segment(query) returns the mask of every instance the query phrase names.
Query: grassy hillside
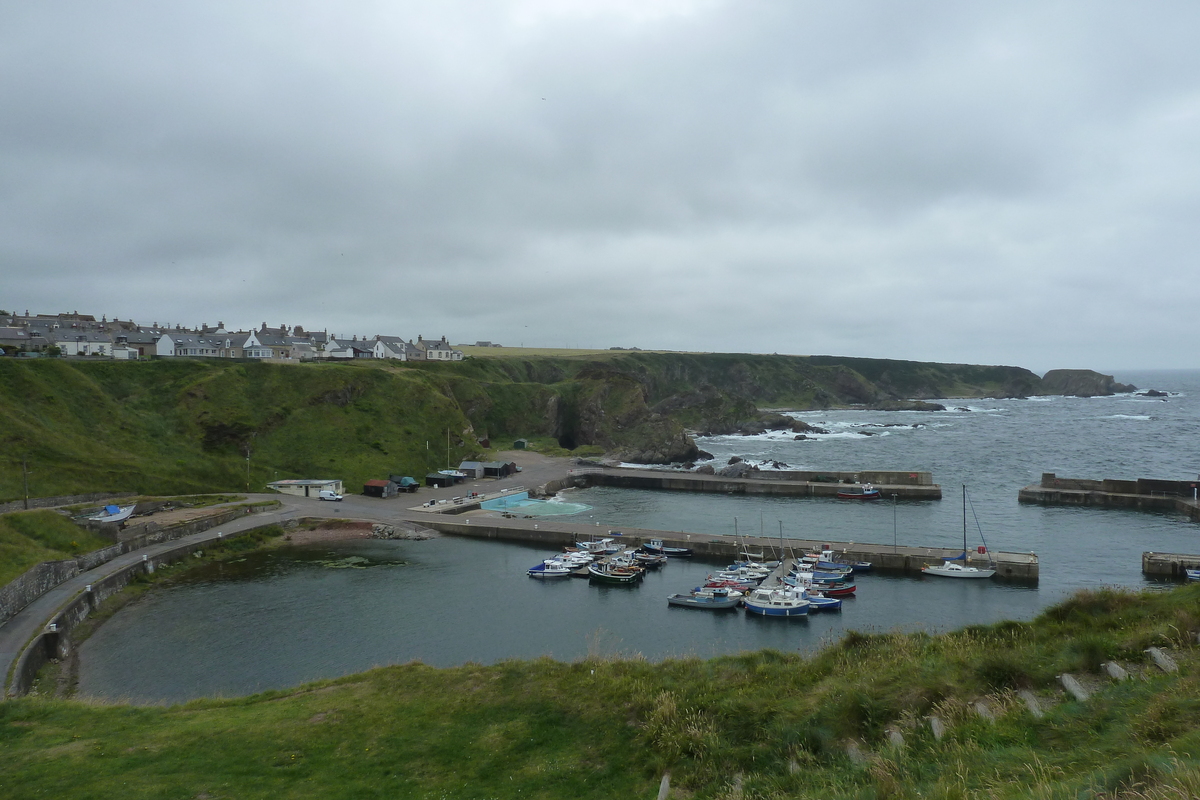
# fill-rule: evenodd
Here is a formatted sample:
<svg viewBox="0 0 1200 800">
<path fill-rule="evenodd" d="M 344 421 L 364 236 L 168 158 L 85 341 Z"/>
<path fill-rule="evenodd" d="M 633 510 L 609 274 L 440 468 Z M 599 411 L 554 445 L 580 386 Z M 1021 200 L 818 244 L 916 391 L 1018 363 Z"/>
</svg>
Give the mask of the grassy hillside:
<svg viewBox="0 0 1200 800">
<path fill-rule="evenodd" d="M 244 699 L 199 701 L 172 708 L 134 708 L 30 697 L 0 705 L 0 794 L 6 797 L 314 797 L 581 798 L 654 797 L 662 772 L 672 772 L 672 797 L 715 798 L 1195 798 L 1200 790 L 1200 662 L 1193 638 L 1200 626 L 1200 586 L 1167 592 L 1139 594 L 1108 590 L 1078 595 L 1031 622 L 974 627 L 946 635 L 853 633 L 810 658 L 770 650 L 708 660 L 686 659 L 652 664 L 636 658 L 593 657 L 573 664 L 544 660 L 438 670 L 415 663 Z M 1149 644 L 1175 648 L 1179 672 L 1137 671 Z M 1055 675 L 1071 670 L 1096 689 L 1088 702 L 1070 701 L 1056 689 Z M 1099 677 L 1099 663 L 1114 658 L 1135 670 L 1135 679 L 1118 684 Z M 1014 692 L 1033 690 L 1047 711 L 1043 719 L 1033 717 Z M 945 722 L 946 736 L 936 740 L 927 721 L 931 714 Z M 903 733 L 904 746 L 889 745 L 888 729 Z M 979 700 L 989 705 L 994 722 L 973 710 Z M 858 763 L 847 755 L 849 741 L 866 756 Z"/>
<path fill-rule="evenodd" d="M 272 364 L 183 359 L 128 363 L 74 360 L 0 360 L 0 501 L 21 496 L 21 459 L 29 461 L 31 494 L 39 496 L 110 490 L 163 494 L 258 489 L 271 480 L 288 477 L 336 477 L 353 492 L 366 480 L 394 473 L 418 475 L 480 453 L 478 438 L 550 437 L 566 448 L 597 446 L 632 460 L 662 462 L 695 458 L 696 446 L 684 431 L 735 427 L 759 417 L 759 407 L 815 408 L 933 396 L 976 396 L 1037 393 L 1039 378 L 1023 369 L 861 359 L 614 351 L 590 356 L 559 357 L 499 356 L 448 364 L 428 363 Z"/>
<path fill-rule="evenodd" d="M 31 567 L 44 561 L 61 560 L 108 546 L 112 542 L 77 526 L 64 516 L 52 511 L 29 511 L 0 515 L 0 586 L 6 584 Z"/>
</svg>

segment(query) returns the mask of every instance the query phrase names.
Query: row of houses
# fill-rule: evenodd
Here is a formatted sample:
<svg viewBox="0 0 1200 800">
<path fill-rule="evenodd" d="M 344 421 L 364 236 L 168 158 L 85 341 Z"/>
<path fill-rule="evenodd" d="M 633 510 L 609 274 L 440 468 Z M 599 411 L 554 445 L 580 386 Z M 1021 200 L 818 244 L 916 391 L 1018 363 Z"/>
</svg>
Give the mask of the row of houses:
<svg viewBox="0 0 1200 800">
<path fill-rule="evenodd" d="M 240 358 L 296 361 L 322 359 L 389 359 L 405 361 L 461 361 L 464 353 L 450 345 L 444 335 L 440 340 L 426 340 L 420 335 L 415 341 L 396 336 L 332 336 L 328 331 L 310 332 L 300 326 L 271 328 L 264 322 L 258 330 L 230 331 L 220 321 L 214 328 L 205 324 L 196 329 L 154 325 L 144 326 L 128 321 L 100 319 L 76 313 L 53 315 L 28 315 L 0 315 L 0 346 L 6 355 L 51 354 L 132 359 L 151 357 Z"/>
</svg>

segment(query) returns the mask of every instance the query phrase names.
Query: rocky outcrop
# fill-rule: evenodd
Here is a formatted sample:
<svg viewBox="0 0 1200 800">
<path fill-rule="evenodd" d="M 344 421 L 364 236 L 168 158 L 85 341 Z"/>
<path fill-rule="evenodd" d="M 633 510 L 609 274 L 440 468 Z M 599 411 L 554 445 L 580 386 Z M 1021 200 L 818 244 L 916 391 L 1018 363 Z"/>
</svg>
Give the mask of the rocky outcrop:
<svg viewBox="0 0 1200 800">
<path fill-rule="evenodd" d="M 743 478 L 758 470 L 758 468 L 740 460 L 739 462 L 728 465 L 716 473 L 719 476 L 729 478 Z"/>
<path fill-rule="evenodd" d="M 1136 391 L 1137 387 L 1115 382 L 1114 377 L 1089 370 L 1081 370 L 1059 369 L 1048 372 L 1043 376 L 1040 394 L 1056 394 L 1083 397 L 1108 396 L 1119 393 L 1126 393 Z"/>
<path fill-rule="evenodd" d="M 945 411 L 946 407 L 941 404 L 918 400 L 890 400 L 871 403 L 864 407 L 871 410 L 892 411 Z"/>
</svg>

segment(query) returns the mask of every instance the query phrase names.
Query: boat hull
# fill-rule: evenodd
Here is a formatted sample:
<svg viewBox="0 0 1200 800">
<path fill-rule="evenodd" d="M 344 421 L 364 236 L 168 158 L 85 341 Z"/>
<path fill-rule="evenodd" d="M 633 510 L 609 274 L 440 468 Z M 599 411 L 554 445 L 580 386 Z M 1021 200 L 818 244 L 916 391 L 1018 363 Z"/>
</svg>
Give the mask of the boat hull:
<svg viewBox="0 0 1200 800">
<path fill-rule="evenodd" d="M 748 601 L 742 601 L 747 612 L 764 616 L 773 617 L 784 617 L 807 616 L 809 609 L 809 605 L 807 602 L 802 605 L 792 606 L 761 606 Z"/>
<path fill-rule="evenodd" d="M 678 594 L 667 597 L 669 606 L 707 610 L 723 610 L 734 609 L 741 603 L 741 598 L 708 599 L 695 597 L 691 595 L 683 595 Z"/>
</svg>

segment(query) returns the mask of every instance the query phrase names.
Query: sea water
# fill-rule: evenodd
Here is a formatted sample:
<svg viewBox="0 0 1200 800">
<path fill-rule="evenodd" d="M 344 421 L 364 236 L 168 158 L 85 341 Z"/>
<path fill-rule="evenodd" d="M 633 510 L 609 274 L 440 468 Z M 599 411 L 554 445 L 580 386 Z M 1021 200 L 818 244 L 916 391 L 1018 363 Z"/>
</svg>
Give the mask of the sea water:
<svg viewBox="0 0 1200 800">
<path fill-rule="evenodd" d="M 1182 516 L 1115 509 L 1021 505 L 1016 492 L 1048 471 L 1065 477 L 1194 479 L 1200 469 L 1200 371 L 1117 375 L 1118 380 L 1172 393 L 1166 399 L 1141 396 L 945 401 L 947 412 L 809 411 L 795 416 L 829 432 L 798 441 L 792 433 L 707 438 L 699 442 L 721 467 L 734 455 L 768 468 L 777 462 L 795 470 L 928 470 L 943 488 L 942 501 L 839 502 L 831 499 L 727 496 L 598 488 L 568 492 L 559 502 L 580 505 L 572 520 L 682 531 L 748 534 L 903 545 L 962 546 L 962 485 L 968 488 L 968 546 L 1038 553 L 1042 575 L 1037 585 L 876 575 L 860 576 L 858 594 L 839 611 L 786 620 L 667 607 L 666 595 L 698 586 L 714 564 L 676 559 L 635 588 L 590 586 L 585 580 L 531 581 L 524 572 L 550 552 L 521 544 L 444 537 L 428 541 L 349 541 L 253 553 L 235 562 L 207 566 L 185 583 L 151 595 L 115 615 L 81 646 L 80 693 L 143 702 L 171 702 L 212 695 L 239 695 L 416 659 L 439 666 L 543 656 L 564 659 L 620 654 L 654 659 L 714 655 L 764 647 L 809 652 L 850 630 L 939 630 L 1009 618 L 1029 619 L 1075 590 L 1108 585 L 1153 588 L 1169 585 L 1144 579 L 1139 569 L 1142 551 L 1200 553 L 1200 525 Z"/>
</svg>

